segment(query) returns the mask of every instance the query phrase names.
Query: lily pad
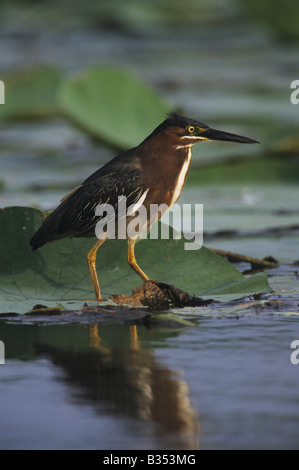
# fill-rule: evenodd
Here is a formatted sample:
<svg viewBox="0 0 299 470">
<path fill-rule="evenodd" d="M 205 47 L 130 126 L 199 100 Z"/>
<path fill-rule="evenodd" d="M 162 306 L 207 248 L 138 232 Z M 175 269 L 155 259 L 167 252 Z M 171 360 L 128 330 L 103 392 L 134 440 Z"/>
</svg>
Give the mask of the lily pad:
<svg viewBox="0 0 299 470">
<path fill-rule="evenodd" d="M 56 96 L 57 91 L 61 78 L 61 71 L 54 67 L 40 65 L 35 67 L 18 71 L 6 77 L 1 77 L 5 85 L 5 105 L 0 107 L 0 118 L 7 119 L 45 118 L 53 115 L 57 113 Z"/>
<path fill-rule="evenodd" d="M 83 75 L 65 80 L 58 94 L 58 101 L 61 108 L 64 113 L 91 134 L 119 148 L 125 148 L 137 145 L 165 118 L 165 114 L 169 111 L 169 107 L 155 91 L 134 76 L 122 69 L 101 66 L 87 70 Z"/>
<path fill-rule="evenodd" d="M 22 207 L 8 207 L 0 210 L 0 312 L 14 311 L 21 314 L 30 309 L 37 303 L 48 307 L 62 303 L 64 307 L 75 309 L 78 304 L 82 308 L 82 302 L 95 299 L 86 259 L 86 255 L 94 243 L 94 239 L 67 239 L 48 244 L 33 253 L 29 244 L 29 240 L 46 215 L 38 209 Z M 230 263 L 205 247 L 192 252 L 183 250 L 186 240 L 182 239 L 157 240 L 145 239 L 136 245 L 136 257 L 141 267 L 152 278 L 174 285 L 194 295 L 206 296 L 232 294 L 237 298 L 248 293 L 266 292 L 270 290 L 266 275 L 262 273 L 257 275 L 245 277 Z M 108 240 L 99 250 L 97 258 L 97 268 L 103 295 L 106 298 L 113 294 L 122 294 L 129 295 L 134 288 L 141 284 L 141 280 L 129 267 L 126 260 L 127 246 L 126 240 Z"/>
</svg>

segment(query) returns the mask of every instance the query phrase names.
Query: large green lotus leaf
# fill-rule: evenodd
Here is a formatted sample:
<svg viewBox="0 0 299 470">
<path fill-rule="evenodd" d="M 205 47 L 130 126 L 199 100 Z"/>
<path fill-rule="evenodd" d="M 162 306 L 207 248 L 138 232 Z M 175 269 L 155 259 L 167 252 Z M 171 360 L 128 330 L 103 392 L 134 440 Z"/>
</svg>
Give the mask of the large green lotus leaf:
<svg viewBox="0 0 299 470">
<path fill-rule="evenodd" d="M 1 77 L 5 85 L 5 105 L 0 107 L 0 117 L 7 119 L 38 118 L 51 116 L 57 112 L 56 99 L 57 90 L 61 79 L 61 74 L 60 70 L 54 67 L 40 65 L 32 68 L 21 70 L 5 77 Z"/>
<path fill-rule="evenodd" d="M 62 111 L 91 134 L 119 148 L 124 148 L 136 146 L 164 119 L 169 108 L 154 90 L 123 69 L 102 66 L 87 70 L 83 75 L 65 80 L 58 94 L 58 101 Z"/>
<path fill-rule="evenodd" d="M 35 303 L 57 304 L 62 302 L 64 306 L 71 302 L 81 302 L 94 299 L 94 293 L 85 256 L 94 243 L 94 239 L 67 239 L 48 244 L 33 253 L 28 241 L 44 219 L 45 214 L 37 209 L 21 207 L 8 207 L 0 210 L 0 312 L 14 311 L 21 313 L 33 307 Z M 235 294 L 239 298 L 242 294 L 269 291 L 267 277 L 263 274 L 246 278 L 231 264 L 205 247 L 195 251 L 184 251 L 184 239 L 157 240 L 145 239 L 136 244 L 136 257 L 143 270 L 152 278 L 175 285 L 191 294 L 204 295 Z M 109 240 L 98 250 L 97 263 L 98 274 L 104 297 L 114 294 L 130 294 L 133 289 L 141 284 L 141 280 L 129 267 L 126 260 L 127 240 Z"/>
</svg>

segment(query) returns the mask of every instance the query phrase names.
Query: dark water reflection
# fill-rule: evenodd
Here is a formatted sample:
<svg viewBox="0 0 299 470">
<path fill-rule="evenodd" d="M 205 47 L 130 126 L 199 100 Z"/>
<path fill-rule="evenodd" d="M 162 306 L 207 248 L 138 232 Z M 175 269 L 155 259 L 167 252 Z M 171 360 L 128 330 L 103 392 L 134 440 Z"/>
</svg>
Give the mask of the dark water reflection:
<svg viewBox="0 0 299 470">
<path fill-rule="evenodd" d="M 101 327 L 101 332 L 96 324 L 88 328 L 79 326 L 58 327 L 18 326 L 5 324 L 1 328 L 1 335 L 8 346 L 6 371 L 10 371 L 12 356 L 29 359 L 34 368 L 37 363 L 37 368 L 41 367 L 40 358 L 47 358 L 42 366 L 59 372 L 59 381 L 67 385 L 66 389 L 68 396 L 64 398 L 75 407 L 88 406 L 94 410 L 91 426 L 101 422 L 104 415 L 116 416 L 118 420 L 126 422 L 128 418 L 135 420 L 147 446 L 157 448 L 196 448 L 199 428 L 197 413 L 191 404 L 189 387 L 185 380 L 157 359 L 154 350 L 140 347 L 136 327 Z M 105 434 L 97 441 L 100 448 L 114 447 L 114 438 L 108 426 L 106 430 L 101 427 L 105 424 L 100 424 L 101 432 Z M 48 403 L 38 402 L 33 408 L 33 421 L 36 414 L 43 416 L 44 425 L 47 429 L 48 411 Z M 116 436 L 116 442 L 122 441 L 133 448 L 140 438 L 129 436 L 126 431 L 126 437 Z M 14 331 L 22 335 L 22 342 L 10 352 L 10 338 L 15 335 Z M 38 436 L 31 435 L 35 446 L 52 447 L 53 442 L 39 442 Z M 7 381 L 16 380 L 15 387 L 19 387 L 20 399 L 22 395 L 22 380 L 16 377 Z M 11 412 L 9 420 L 11 427 L 13 421 L 18 422 L 20 417 Z M 22 375 L 23 363 L 13 362 L 13 366 Z M 25 445 L 21 442 L 11 442 L 12 447 Z M 61 399 L 58 392 L 57 401 Z M 11 400 L 6 396 L 6 402 Z M 62 449 L 65 443 L 61 442 Z M 58 428 L 60 419 L 58 416 Z M 26 403 L 22 400 L 25 408 Z"/>
<path fill-rule="evenodd" d="M 288 316 L 271 315 L 264 317 L 257 315 L 241 318 L 232 317 L 220 318 L 200 316 L 196 327 L 179 330 L 148 329 L 138 326 L 138 330 L 126 325 L 87 326 L 83 325 L 51 325 L 0 323 L 0 335 L 6 346 L 6 364 L 0 367 L 0 413 L 1 419 L 0 448 L 116 449 L 158 449 L 299 448 L 297 432 L 299 416 L 299 397 L 298 393 L 299 367 L 291 363 L 291 342 L 299 337 L 299 325 L 295 314 Z"/>
</svg>

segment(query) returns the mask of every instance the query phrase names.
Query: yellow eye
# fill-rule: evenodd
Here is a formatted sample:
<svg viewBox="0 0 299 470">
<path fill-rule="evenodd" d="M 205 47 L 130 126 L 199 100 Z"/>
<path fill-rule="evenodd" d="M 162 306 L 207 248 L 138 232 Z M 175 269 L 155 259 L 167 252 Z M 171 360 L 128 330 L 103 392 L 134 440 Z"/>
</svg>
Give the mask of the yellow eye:
<svg viewBox="0 0 299 470">
<path fill-rule="evenodd" d="M 195 127 L 193 126 L 189 126 L 187 129 L 189 133 L 193 133 L 195 131 Z"/>
</svg>

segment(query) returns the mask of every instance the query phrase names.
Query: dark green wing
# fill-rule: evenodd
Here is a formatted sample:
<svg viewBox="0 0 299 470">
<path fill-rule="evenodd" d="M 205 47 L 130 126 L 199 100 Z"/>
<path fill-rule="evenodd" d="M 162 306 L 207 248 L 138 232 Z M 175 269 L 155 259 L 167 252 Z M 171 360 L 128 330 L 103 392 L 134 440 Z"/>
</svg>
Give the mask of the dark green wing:
<svg viewBox="0 0 299 470">
<path fill-rule="evenodd" d="M 63 213 L 60 218 L 60 230 L 66 233 L 71 230 L 74 236 L 78 236 L 83 235 L 88 236 L 91 231 L 90 236 L 95 236 L 95 226 L 99 218 L 95 213 L 96 207 L 100 204 L 109 204 L 113 206 L 117 216 L 118 203 L 118 199 L 121 195 L 126 197 L 126 203 L 127 207 L 136 202 L 141 196 L 145 190 L 141 184 L 140 171 L 134 170 L 123 175 L 109 174 L 93 180 L 84 183 L 73 192 L 63 201 L 60 209 Z"/>
<path fill-rule="evenodd" d="M 126 196 L 127 200 L 126 203 L 128 207 L 139 199 L 146 189 L 142 185 L 141 171 L 138 169 L 133 169 L 126 168 L 127 171 L 120 171 L 102 172 L 99 170 L 90 177 L 80 186 L 63 198 L 60 204 L 45 220 L 39 229 L 30 241 L 31 246 L 36 249 L 48 242 L 68 237 L 95 236 L 95 226 L 100 217 L 95 215 L 96 207 L 100 204 L 110 203 L 115 209 L 117 215 L 118 196 Z"/>
</svg>

